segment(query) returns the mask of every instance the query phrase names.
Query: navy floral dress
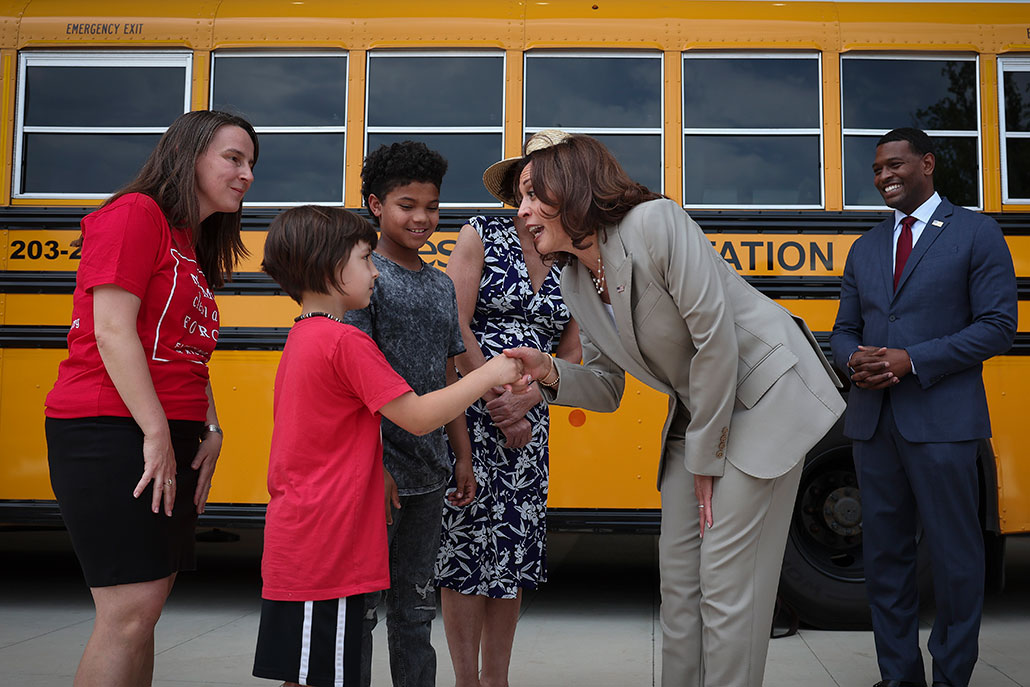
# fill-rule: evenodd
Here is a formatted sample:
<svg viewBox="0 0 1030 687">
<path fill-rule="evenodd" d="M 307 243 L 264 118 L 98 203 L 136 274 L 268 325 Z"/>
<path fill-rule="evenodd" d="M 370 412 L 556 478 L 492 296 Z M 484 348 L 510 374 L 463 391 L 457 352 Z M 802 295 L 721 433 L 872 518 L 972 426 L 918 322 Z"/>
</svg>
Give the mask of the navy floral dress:
<svg viewBox="0 0 1030 687">
<path fill-rule="evenodd" d="M 475 501 L 460 509 L 445 501 L 441 545 L 436 564 L 437 584 L 464 593 L 500 598 L 515 598 L 520 587 L 532 589 L 546 580 L 546 502 L 548 482 L 548 410 L 542 402 L 525 415 L 532 428 L 532 439 L 523 449 L 505 449 L 503 433 L 494 426 L 481 400 L 466 411 L 477 489 Z M 471 328 L 488 360 L 508 348 L 528 346 L 549 352 L 555 347 L 570 317 L 559 290 L 559 268 L 553 267 L 534 295 L 518 234 L 511 219 L 476 216 L 469 220 L 484 242 L 484 267 Z"/>
</svg>

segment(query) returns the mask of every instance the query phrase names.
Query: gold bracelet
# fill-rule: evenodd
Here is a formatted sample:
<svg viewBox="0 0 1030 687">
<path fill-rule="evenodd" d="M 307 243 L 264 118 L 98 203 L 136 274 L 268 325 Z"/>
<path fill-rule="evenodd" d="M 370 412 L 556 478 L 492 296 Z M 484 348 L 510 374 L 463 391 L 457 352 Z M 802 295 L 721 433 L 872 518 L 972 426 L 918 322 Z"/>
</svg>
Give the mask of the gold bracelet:
<svg viewBox="0 0 1030 687">
<path fill-rule="evenodd" d="M 540 384 L 549 388 L 554 389 L 558 386 L 560 379 L 560 372 L 558 372 L 553 356 L 549 356 L 551 364 L 551 369 L 544 377 L 538 380 Z M 550 376 L 552 372 L 555 374 L 554 380 L 550 382 L 544 381 Z"/>
</svg>

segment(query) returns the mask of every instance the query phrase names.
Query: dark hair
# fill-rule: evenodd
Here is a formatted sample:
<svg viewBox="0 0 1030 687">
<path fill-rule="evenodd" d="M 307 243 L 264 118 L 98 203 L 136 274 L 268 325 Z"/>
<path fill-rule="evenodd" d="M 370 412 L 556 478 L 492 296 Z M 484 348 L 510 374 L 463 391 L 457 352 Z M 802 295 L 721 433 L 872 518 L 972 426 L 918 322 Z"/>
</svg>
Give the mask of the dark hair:
<svg viewBox="0 0 1030 687">
<path fill-rule="evenodd" d="M 500 188 L 502 192 L 506 190 L 511 194 L 508 202 L 518 207 L 521 199 L 521 194 L 519 188 L 520 179 L 521 175 L 529 161 L 528 157 L 523 157 L 509 166 L 502 177 Z"/>
<path fill-rule="evenodd" d="M 616 224 L 635 206 L 646 201 L 665 197 L 631 179 L 608 149 L 594 137 L 574 133 L 561 143 L 537 150 L 525 157 L 532 165 L 531 175 L 534 192 L 543 203 L 555 207 L 562 226 L 576 248 L 583 248 L 590 237 L 596 235 L 605 240 L 605 227 Z M 572 259 L 568 256 L 554 256 L 559 264 L 566 264 Z"/>
<path fill-rule="evenodd" d="M 371 224 L 354 213 L 341 208 L 312 205 L 304 205 L 284 211 L 271 222 L 264 246 L 263 271 L 276 281 L 293 300 L 300 303 L 304 292 L 327 294 L 333 289 L 341 289 L 337 281 L 339 266 L 348 260 L 355 245 L 362 241 L 375 248 L 378 236 Z"/>
<path fill-rule="evenodd" d="M 877 143 L 877 147 L 886 143 L 900 141 L 907 141 L 913 150 L 921 157 L 928 153 L 932 154 L 936 157 L 935 145 L 930 137 L 923 131 L 915 128 L 907 127 L 894 129 L 881 137 Z"/>
<path fill-rule="evenodd" d="M 220 111 L 203 110 L 186 113 L 178 117 L 167 129 L 133 181 L 112 195 L 101 207 L 129 193 L 141 193 L 151 197 L 158 205 L 171 226 L 190 229 L 199 265 L 210 285 L 215 288 L 223 285 L 237 263 L 248 254 L 240 235 L 242 207 L 233 213 L 216 212 L 200 223 L 196 181 L 196 164 L 211 142 L 217 130 L 224 126 L 240 126 L 249 136 L 254 146 L 254 164 L 258 160 L 259 146 L 257 136 L 252 126 L 240 117 Z"/>
<path fill-rule="evenodd" d="M 382 145 L 365 157 L 361 173 L 362 181 L 361 193 L 364 202 L 367 206 L 369 196 L 374 195 L 381 201 L 385 200 L 386 195 L 396 187 L 415 182 L 432 183 L 439 190 L 448 167 L 447 161 L 437 152 L 427 147 L 424 143 L 409 140 L 389 145 Z"/>
</svg>

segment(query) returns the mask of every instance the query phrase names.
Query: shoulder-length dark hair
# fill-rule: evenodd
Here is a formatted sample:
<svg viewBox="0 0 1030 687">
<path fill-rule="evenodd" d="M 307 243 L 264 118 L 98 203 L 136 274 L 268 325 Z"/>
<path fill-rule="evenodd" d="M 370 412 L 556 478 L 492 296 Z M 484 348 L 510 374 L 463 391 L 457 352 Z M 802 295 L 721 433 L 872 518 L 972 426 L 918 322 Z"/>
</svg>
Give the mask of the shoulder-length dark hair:
<svg viewBox="0 0 1030 687">
<path fill-rule="evenodd" d="M 532 163 L 531 178 L 534 192 L 543 203 L 555 207 L 562 226 L 576 248 L 586 247 L 591 237 L 597 235 L 602 241 L 606 239 L 606 228 L 616 224 L 634 207 L 646 201 L 665 197 L 631 179 L 609 150 L 594 137 L 573 133 L 560 143 L 535 151 L 527 156 L 527 161 Z M 569 261 L 558 255 L 558 260 L 563 264 Z"/>
<path fill-rule="evenodd" d="M 133 181 L 112 195 L 101 207 L 128 193 L 142 193 L 154 199 L 172 227 L 190 229 L 199 265 L 212 288 L 222 287 L 238 262 L 248 254 L 240 234 L 242 207 L 233 213 L 216 212 L 200 223 L 196 178 L 196 164 L 211 142 L 217 130 L 226 125 L 241 127 L 249 136 L 254 146 L 254 161 L 256 165 L 259 149 L 258 138 L 251 124 L 241 117 L 220 111 L 204 110 L 185 113 L 177 118 L 167 129 Z"/>
<path fill-rule="evenodd" d="M 367 243 L 372 250 L 377 246 L 377 233 L 369 222 L 350 211 L 341 208 L 312 205 L 289 208 L 272 220 L 266 238 L 261 268 L 284 289 L 286 293 L 301 305 L 304 293 L 329 294 L 331 288 L 343 292 L 343 286 L 338 282 L 340 269 L 349 259 L 352 251 L 359 242 Z"/>
</svg>

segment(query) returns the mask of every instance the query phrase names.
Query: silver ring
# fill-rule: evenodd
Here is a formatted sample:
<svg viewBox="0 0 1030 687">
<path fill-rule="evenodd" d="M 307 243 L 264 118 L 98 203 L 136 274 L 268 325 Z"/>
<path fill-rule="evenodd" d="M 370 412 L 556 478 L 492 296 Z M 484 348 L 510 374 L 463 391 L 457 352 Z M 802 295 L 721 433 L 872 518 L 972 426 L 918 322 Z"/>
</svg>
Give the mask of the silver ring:
<svg viewBox="0 0 1030 687">
<path fill-rule="evenodd" d="M 166 485 L 170 486 L 173 484 L 173 480 L 171 479 L 167 479 L 165 483 L 166 483 Z"/>
<path fill-rule="evenodd" d="M 703 505 L 699 505 L 698 508 L 702 510 L 706 507 Z"/>
</svg>

